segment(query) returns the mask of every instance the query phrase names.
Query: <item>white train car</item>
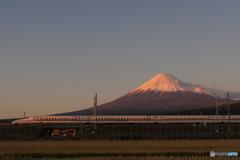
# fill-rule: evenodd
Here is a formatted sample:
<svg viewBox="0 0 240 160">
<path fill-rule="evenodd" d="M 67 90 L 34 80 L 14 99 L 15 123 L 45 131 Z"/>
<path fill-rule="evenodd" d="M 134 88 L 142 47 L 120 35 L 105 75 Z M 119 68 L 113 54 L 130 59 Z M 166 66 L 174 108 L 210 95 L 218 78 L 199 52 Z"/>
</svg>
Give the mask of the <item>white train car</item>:
<svg viewBox="0 0 240 160">
<path fill-rule="evenodd" d="M 227 115 L 173 115 L 158 115 L 154 116 L 134 115 L 100 115 L 98 116 L 97 117 L 97 123 L 100 124 L 115 124 L 119 123 L 134 124 L 138 124 L 159 123 L 163 123 L 161 124 L 170 123 L 228 123 L 229 120 Z M 24 119 L 16 120 L 11 123 L 14 124 L 41 124 L 39 123 L 46 124 L 74 124 L 85 123 L 94 124 L 95 122 L 95 117 L 93 116 L 34 116 Z M 240 123 L 240 115 L 231 115 L 230 118 L 230 122 L 233 123 Z"/>
</svg>

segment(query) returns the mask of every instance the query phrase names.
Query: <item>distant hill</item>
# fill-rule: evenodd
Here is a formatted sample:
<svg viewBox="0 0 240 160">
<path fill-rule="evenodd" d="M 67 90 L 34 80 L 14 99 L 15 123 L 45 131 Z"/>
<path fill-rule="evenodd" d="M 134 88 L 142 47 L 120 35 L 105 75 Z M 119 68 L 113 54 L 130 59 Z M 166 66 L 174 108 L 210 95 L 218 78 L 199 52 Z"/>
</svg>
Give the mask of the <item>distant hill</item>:
<svg viewBox="0 0 240 160">
<path fill-rule="evenodd" d="M 175 113 L 175 115 L 200 115 L 201 112 L 203 116 L 204 115 L 215 115 L 216 113 L 216 107 L 212 107 L 210 108 L 200 109 L 188 111 L 178 112 L 180 113 Z M 233 103 L 235 104 L 231 104 L 229 108 L 230 115 L 240 115 L 240 103 Z M 218 107 L 219 111 L 218 110 L 218 115 L 228 115 L 227 105 L 223 105 L 225 106 L 220 106 Z"/>
<path fill-rule="evenodd" d="M 1 123 L 5 122 L 3 123 L 7 122 L 6 123 L 14 121 L 15 120 L 22 119 L 24 118 L 13 118 L 9 119 L 0 119 L 0 123 Z"/>
</svg>

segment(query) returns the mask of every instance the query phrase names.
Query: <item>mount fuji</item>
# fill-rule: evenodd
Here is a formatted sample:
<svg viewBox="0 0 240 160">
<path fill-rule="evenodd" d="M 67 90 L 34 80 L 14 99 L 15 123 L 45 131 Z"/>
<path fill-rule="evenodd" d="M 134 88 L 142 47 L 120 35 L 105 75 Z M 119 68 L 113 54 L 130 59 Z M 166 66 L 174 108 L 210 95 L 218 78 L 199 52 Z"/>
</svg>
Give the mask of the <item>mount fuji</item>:
<svg viewBox="0 0 240 160">
<path fill-rule="evenodd" d="M 201 87 L 197 87 L 193 85 L 184 82 L 180 80 L 169 74 L 157 74 L 156 76 L 139 87 L 123 96 L 111 102 L 107 103 L 97 106 L 97 115 L 107 115 L 112 114 L 123 115 L 156 115 L 176 113 L 182 111 L 186 111 L 211 107 L 214 107 L 216 104 L 216 95 L 205 89 Z M 93 115 L 93 107 L 87 109 L 66 113 L 60 115 Z M 218 97 L 218 104 L 222 105 L 227 103 L 227 99 L 222 99 Z M 236 101 L 230 101 L 230 103 L 234 103 Z"/>
</svg>

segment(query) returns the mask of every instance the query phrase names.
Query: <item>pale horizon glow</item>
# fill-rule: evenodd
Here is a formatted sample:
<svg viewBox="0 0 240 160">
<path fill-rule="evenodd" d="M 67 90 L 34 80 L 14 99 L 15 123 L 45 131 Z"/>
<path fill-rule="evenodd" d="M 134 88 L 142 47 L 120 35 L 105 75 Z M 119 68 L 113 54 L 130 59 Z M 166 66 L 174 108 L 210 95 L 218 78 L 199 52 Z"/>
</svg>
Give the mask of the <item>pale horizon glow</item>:
<svg viewBox="0 0 240 160">
<path fill-rule="evenodd" d="M 229 1 L 209 1 L 205 0 L 199 1 L 162 1 L 154 0 L 150 1 L 138 0 L 129 1 L 125 0 L 117 1 L 104 0 L 100 1 L 94 0 L 65 1 L 61 0 L 43 1 L 34 0 L 30 1 L 24 0 L 20 1 L 7 0 L 1 1 L 0 10 L 0 100 L 0 119 L 22 117 L 25 111 L 27 116 L 46 115 L 67 112 L 88 108 L 93 106 L 94 93 L 98 93 L 98 105 L 114 100 L 135 89 L 160 73 L 168 73 L 186 83 L 197 84 L 206 88 L 214 87 L 225 90 L 220 94 L 224 95 L 226 90 L 239 95 L 240 89 L 240 53 L 240 35 L 239 31 L 240 25 L 240 1 L 235 0 Z"/>
</svg>

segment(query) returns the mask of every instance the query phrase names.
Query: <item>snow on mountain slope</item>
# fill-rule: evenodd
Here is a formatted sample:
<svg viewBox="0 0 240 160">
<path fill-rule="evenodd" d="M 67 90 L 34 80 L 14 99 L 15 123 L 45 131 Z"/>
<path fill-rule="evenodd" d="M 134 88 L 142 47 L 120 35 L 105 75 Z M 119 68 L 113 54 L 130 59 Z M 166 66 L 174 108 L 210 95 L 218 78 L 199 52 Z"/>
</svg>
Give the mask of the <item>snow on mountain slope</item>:
<svg viewBox="0 0 240 160">
<path fill-rule="evenodd" d="M 181 91 L 184 94 L 185 91 L 192 92 L 200 94 L 206 94 L 214 97 L 216 96 L 212 93 L 206 90 L 201 87 L 196 87 L 192 85 L 185 83 L 180 80 L 169 74 L 158 74 L 150 80 L 139 87 L 131 92 L 130 93 L 130 94 L 135 93 L 139 93 L 148 91 L 161 92 L 177 92 Z"/>
</svg>

